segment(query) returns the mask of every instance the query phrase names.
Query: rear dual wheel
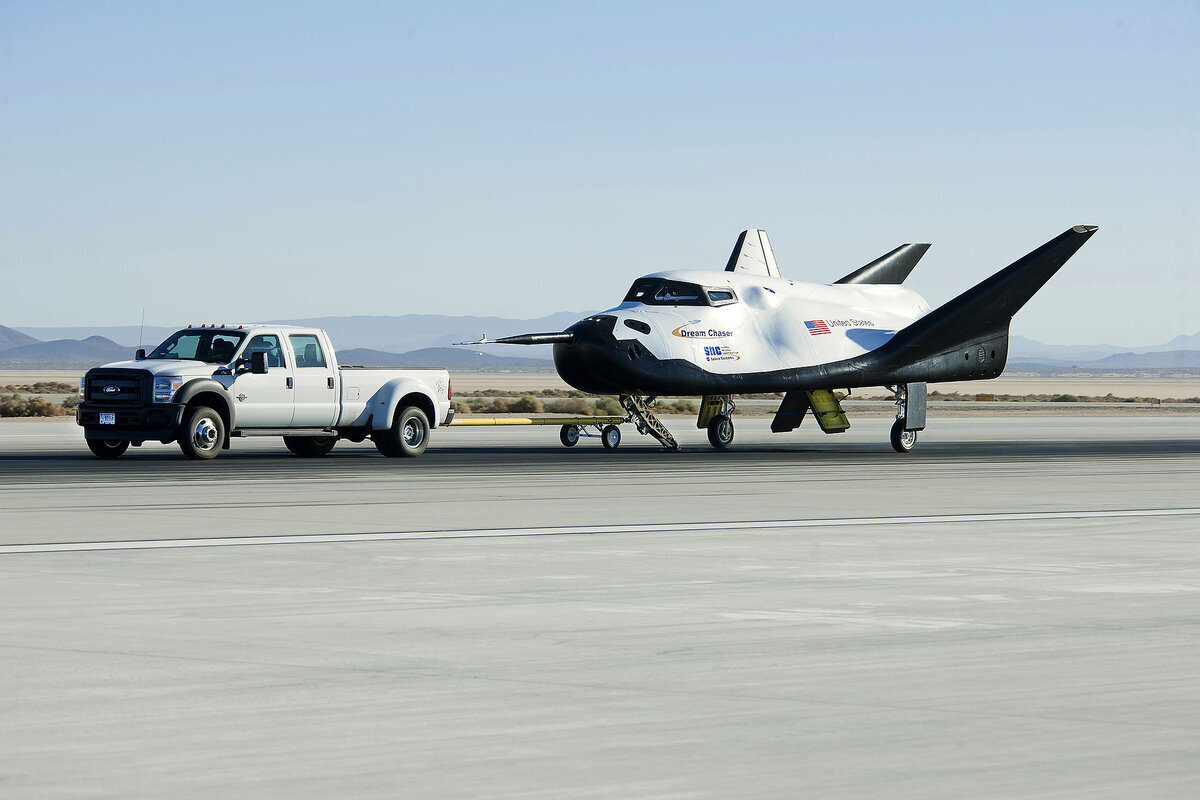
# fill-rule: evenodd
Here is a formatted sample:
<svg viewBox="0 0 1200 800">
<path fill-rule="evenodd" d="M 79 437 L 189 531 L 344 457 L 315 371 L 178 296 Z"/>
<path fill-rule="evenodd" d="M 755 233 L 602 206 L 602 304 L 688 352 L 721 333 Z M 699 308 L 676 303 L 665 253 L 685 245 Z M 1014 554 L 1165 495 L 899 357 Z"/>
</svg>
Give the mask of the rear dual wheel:
<svg viewBox="0 0 1200 800">
<path fill-rule="evenodd" d="M 430 426 L 428 418 L 421 409 L 414 407 L 407 407 L 398 412 L 391 428 L 376 433 L 373 438 L 377 450 L 383 455 L 389 457 L 416 457 L 422 454 L 428 446 Z"/>
</svg>

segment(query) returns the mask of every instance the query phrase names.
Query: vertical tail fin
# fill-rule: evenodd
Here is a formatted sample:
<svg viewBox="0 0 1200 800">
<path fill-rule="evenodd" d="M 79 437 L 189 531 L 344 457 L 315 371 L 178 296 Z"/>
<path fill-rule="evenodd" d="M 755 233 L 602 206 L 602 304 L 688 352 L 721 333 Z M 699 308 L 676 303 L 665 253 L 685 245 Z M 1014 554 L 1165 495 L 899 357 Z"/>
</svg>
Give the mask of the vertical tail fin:
<svg viewBox="0 0 1200 800">
<path fill-rule="evenodd" d="M 758 229 L 744 230 L 740 235 L 725 268 L 725 271 L 764 275 L 772 277 L 781 277 L 766 232 Z"/>
</svg>

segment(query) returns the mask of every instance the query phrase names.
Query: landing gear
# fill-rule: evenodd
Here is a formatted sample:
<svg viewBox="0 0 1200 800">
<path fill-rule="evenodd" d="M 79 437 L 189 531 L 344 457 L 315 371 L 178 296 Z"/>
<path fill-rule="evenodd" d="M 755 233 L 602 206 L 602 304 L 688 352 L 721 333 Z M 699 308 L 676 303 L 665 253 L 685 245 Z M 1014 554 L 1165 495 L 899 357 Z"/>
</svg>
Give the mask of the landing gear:
<svg viewBox="0 0 1200 800">
<path fill-rule="evenodd" d="M 734 439 L 734 430 L 731 416 L 736 408 L 729 394 L 719 396 L 704 396 L 702 400 L 701 409 L 697 422 L 697 428 L 706 429 L 709 441 L 712 446 L 717 449 L 726 449 Z"/>
<path fill-rule="evenodd" d="M 629 414 L 631 421 L 635 422 L 640 433 L 652 435 L 666 448 L 670 450 L 679 450 L 679 445 L 666 427 L 649 409 L 649 403 L 653 398 L 648 399 L 637 395 L 621 395 L 619 401 Z"/>
<path fill-rule="evenodd" d="M 889 388 L 893 390 L 897 407 L 896 420 L 891 429 L 890 440 L 893 449 L 899 453 L 909 453 L 915 448 L 917 441 L 917 432 L 925 429 L 926 415 L 926 383 L 918 383 L 902 384 Z"/>
<path fill-rule="evenodd" d="M 725 449 L 732 443 L 734 436 L 734 428 L 732 420 L 724 414 L 718 414 L 712 418 L 707 427 L 708 438 L 712 446 L 717 449 Z"/>
<path fill-rule="evenodd" d="M 897 419 L 891 428 L 890 437 L 891 444 L 894 450 L 899 453 L 906 453 L 910 452 L 915 448 L 917 441 L 917 432 L 912 430 L 907 430 L 904 428 L 905 422 L 901 419 Z"/>
</svg>

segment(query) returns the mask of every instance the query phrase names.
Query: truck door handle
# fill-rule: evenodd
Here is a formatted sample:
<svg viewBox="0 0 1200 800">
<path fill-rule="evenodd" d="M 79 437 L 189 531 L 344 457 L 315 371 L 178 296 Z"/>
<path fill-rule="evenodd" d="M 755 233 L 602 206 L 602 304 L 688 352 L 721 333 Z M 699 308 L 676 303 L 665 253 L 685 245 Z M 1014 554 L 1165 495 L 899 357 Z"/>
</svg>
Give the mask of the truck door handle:
<svg viewBox="0 0 1200 800">
<path fill-rule="evenodd" d="M 286 380 L 286 388 L 291 389 L 293 388 L 293 378 L 291 377 L 287 377 Z"/>
<path fill-rule="evenodd" d="M 327 381 L 328 387 L 328 388 L 333 389 L 335 384 L 334 379 L 333 377 L 328 377 Z"/>
</svg>

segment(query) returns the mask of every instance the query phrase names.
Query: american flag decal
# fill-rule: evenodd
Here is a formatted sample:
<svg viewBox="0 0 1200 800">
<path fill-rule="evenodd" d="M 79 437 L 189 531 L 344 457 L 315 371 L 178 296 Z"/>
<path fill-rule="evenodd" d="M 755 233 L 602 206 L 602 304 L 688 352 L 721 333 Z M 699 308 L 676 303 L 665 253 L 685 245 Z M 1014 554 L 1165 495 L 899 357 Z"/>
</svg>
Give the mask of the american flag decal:
<svg viewBox="0 0 1200 800">
<path fill-rule="evenodd" d="M 831 331 L 824 320 L 805 321 L 805 324 L 810 334 L 814 335 L 829 334 Z"/>
</svg>

